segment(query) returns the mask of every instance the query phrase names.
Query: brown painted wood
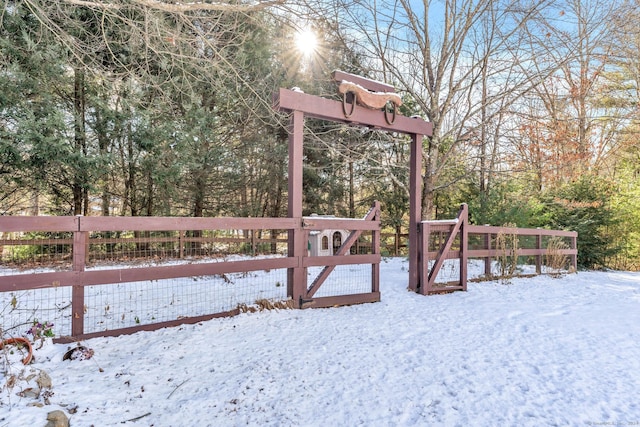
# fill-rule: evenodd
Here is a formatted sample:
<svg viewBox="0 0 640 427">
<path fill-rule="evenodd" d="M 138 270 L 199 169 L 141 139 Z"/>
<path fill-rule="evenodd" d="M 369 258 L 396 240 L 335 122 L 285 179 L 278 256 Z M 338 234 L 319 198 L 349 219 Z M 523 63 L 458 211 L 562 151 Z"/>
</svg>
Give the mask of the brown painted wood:
<svg viewBox="0 0 640 427">
<path fill-rule="evenodd" d="M 359 107 L 354 105 L 352 111 L 346 112 L 343 102 L 306 94 L 299 91 L 280 89 L 278 93 L 274 93 L 273 108 L 279 111 L 298 113 L 302 112 L 309 117 L 352 125 L 363 126 L 388 131 L 408 134 L 412 137 L 410 171 L 410 212 L 409 235 L 409 288 L 417 290 L 419 286 L 418 270 L 420 266 L 420 245 L 418 231 L 421 214 L 422 170 L 421 165 L 423 136 L 432 136 L 432 124 L 419 118 L 409 118 L 394 114 L 394 120 L 389 121 L 384 112 Z M 333 72 L 333 78 L 338 82 L 346 81 L 357 84 L 368 90 L 378 92 L 395 92 L 394 88 L 390 85 L 339 71 Z M 315 292 L 330 271 L 331 267 L 327 267 L 323 273 L 317 278 L 307 292 L 307 297 Z M 374 270 L 372 274 L 375 282 L 377 276 Z M 380 266 L 371 265 L 374 269 Z M 309 228 L 317 226 L 309 224 Z"/>
<path fill-rule="evenodd" d="M 575 251 L 575 253 L 570 254 L 570 258 L 573 269 L 573 270 L 577 272 L 577 232 L 575 235 L 571 237 L 571 249 Z"/>
<path fill-rule="evenodd" d="M 541 274 L 542 270 L 542 254 L 538 254 L 535 256 L 536 262 L 536 272 L 537 274 Z M 541 248 L 542 246 L 542 235 L 541 233 L 536 236 L 536 248 Z"/>
<path fill-rule="evenodd" d="M 429 295 L 443 294 L 450 293 L 457 291 L 464 291 L 465 289 L 463 286 L 459 285 L 446 285 L 444 286 L 436 286 L 432 288 L 431 289 L 428 294 Z"/>
<path fill-rule="evenodd" d="M 436 229 L 440 231 L 444 228 L 447 232 L 447 238 L 441 246 L 439 251 L 434 254 L 435 263 L 430 269 L 428 273 L 424 273 L 426 280 L 421 289 L 421 294 L 431 294 L 435 286 L 435 280 L 439 271 L 446 259 L 453 259 L 451 249 L 453 242 L 459 233 L 460 239 L 461 250 L 456 252 L 460 261 L 459 278 L 459 285 L 462 290 L 466 290 L 467 274 L 467 255 L 468 239 L 466 225 L 468 221 L 468 208 L 466 204 L 462 204 L 456 219 L 448 221 L 425 221 L 420 224 L 421 226 L 423 239 L 422 250 L 423 248 L 422 258 L 424 259 L 422 268 L 425 272 L 430 258 L 428 248 L 425 247 L 430 238 L 431 233 Z"/>
<path fill-rule="evenodd" d="M 461 212 L 459 216 L 462 223 L 460 229 L 460 274 L 459 279 L 463 291 L 467 291 L 467 283 L 468 261 L 468 246 L 469 246 L 467 225 L 468 225 L 468 204 L 461 204 Z"/>
<path fill-rule="evenodd" d="M 0 246 L 10 246 L 33 245 L 51 244 L 60 245 L 73 245 L 73 239 L 48 239 L 43 238 L 39 239 L 0 239 Z M 41 231 L 48 231 L 46 230 L 38 230 Z"/>
<path fill-rule="evenodd" d="M 479 234 L 483 235 L 489 233 L 496 234 L 500 233 L 509 234 L 516 234 L 524 236 L 536 236 L 540 234 L 544 236 L 571 237 L 577 236 L 577 232 L 560 230 L 550 230 L 538 228 L 514 228 L 494 226 L 488 226 L 484 225 L 480 226 L 476 225 L 468 225 L 468 234 Z"/>
<path fill-rule="evenodd" d="M 342 102 L 281 88 L 274 98 L 274 108 L 281 111 L 293 111 L 304 112 L 306 116 L 341 123 L 371 127 L 382 130 L 409 134 L 432 135 L 432 124 L 420 118 L 411 118 L 399 115 L 393 124 L 387 124 L 383 112 L 356 106 L 352 115 L 347 119 L 344 114 Z"/>
<path fill-rule="evenodd" d="M 514 256 L 536 257 L 536 273 L 541 274 L 542 257 L 547 254 L 547 249 L 541 245 L 543 236 L 554 237 L 571 237 L 570 249 L 560 249 L 559 253 L 569 256 L 573 267 L 577 256 L 577 248 L 575 243 L 578 233 L 558 230 L 515 228 L 508 228 L 488 226 L 473 226 L 467 224 L 468 212 L 466 205 L 463 205 L 457 219 L 453 221 L 422 221 L 421 228 L 422 256 L 426 265 L 429 259 L 437 259 L 436 263 L 429 273 L 427 284 L 421 294 L 431 294 L 435 285 L 435 275 L 437 275 L 439 259 L 441 263 L 448 259 L 460 259 L 460 285 L 462 290 L 466 290 L 467 262 L 468 258 L 483 258 L 485 262 L 485 276 L 491 276 L 491 260 L 502 255 L 502 251 L 491 247 L 491 237 L 501 233 L 535 237 L 535 248 L 518 248 Z M 445 245 L 438 251 L 428 251 L 426 243 L 432 233 L 448 233 L 447 245 L 453 240 L 453 231 L 460 226 L 460 250 L 451 250 L 450 246 Z M 469 249 L 468 234 L 481 235 L 486 249 Z"/>
<path fill-rule="evenodd" d="M 500 251 L 495 249 L 487 250 L 482 249 L 478 250 L 468 250 L 468 256 L 472 258 L 484 258 L 489 257 L 494 258 L 501 255 L 503 253 Z M 531 256 L 546 255 L 547 251 L 546 248 L 519 248 L 517 251 L 517 256 Z M 573 255 L 577 254 L 577 249 L 562 249 L 557 252 L 565 255 Z M 453 255 L 456 252 L 452 252 Z"/>
<path fill-rule="evenodd" d="M 63 286 L 71 286 L 77 281 L 77 277 L 79 273 L 71 271 L 66 271 L 62 272 L 55 272 L 33 273 L 0 276 L 0 292 L 12 292 L 22 290 L 42 289 Z"/>
<path fill-rule="evenodd" d="M 486 250 L 488 249 L 469 249 L 467 252 L 467 258 L 495 258 L 503 254 L 502 252 L 496 249 Z M 546 255 L 546 248 L 537 249 L 533 248 L 526 249 L 520 248 L 517 252 L 517 256 L 529 256 Z M 444 259 L 456 259 L 460 258 L 460 251 L 451 250 L 444 254 Z M 557 251 L 561 254 L 568 255 L 577 255 L 577 249 L 564 249 Z M 438 252 L 430 251 L 426 255 L 433 258 L 439 253 Z"/>
<path fill-rule="evenodd" d="M 340 229 L 347 230 L 357 230 L 361 231 L 370 230 L 380 230 L 380 220 L 375 220 L 351 219 L 337 218 L 335 219 L 331 218 L 309 217 L 303 217 L 303 228 L 310 230 Z"/>
<path fill-rule="evenodd" d="M 409 287 L 410 290 L 421 293 L 423 295 L 427 295 L 428 285 L 427 287 L 428 279 L 428 268 L 430 260 L 434 258 L 438 254 L 436 253 L 431 254 L 429 251 L 430 225 L 427 221 L 419 224 L 418 236 L 418 240 L 417 244 L 420 245 L 418 251 L 420 258 L 418 261 L 418 279 L 414 287 Z M 410 271 L 410 280 L 411 278 L 411 269 Z"/>
<path fill-rule="evenodd" d="M 304 301 L 301 308 L 326 308 L 349 305 L 379 302 L 380 300 L 380 292 L 373 292 L 371 293 L 355 294 L 327 297 L 321 297 L 315 298 L 309 301 Z"/>
<path fill-rule="evenodd" d="M 303 137 L 305 117 L 303 111 L 293 111 L 290 118 L 288 143 L 289 151 L 288 176 L 288 217 L 294 220 L 295 224 L 293 232 L 289 234 L 288 245 L 288 256 L 297 259 L 297 266 L 289 269 L 287 275 L 287 283 L 288 295 L 294 300 L 294 307 L 299 308 L 302 299 L 305 294 L 307 285 L 306 271 L 301 263 L 307 251 L 306 233 L 302 229 L 303 177 Z"/>
<path fill-rule="evenodd" d="M 335 255 L 331 256 L 325 256 L 305 257 L 303 263 L 303 267 L 313 267 L 322 266 L 333 267 L 341 265 L 350 265 L 369 264 L 380 263 L 381 259 L 380 254 L 366 254 L 362 255 L 347 255 L 339 256 Z"/>
<path fill-rule="evenodd" d="M 31 231 L 55 231 L 59 232 L 70 231 L 78 231 L 78 217 L 70 216 L 59 217 L 45 216 L 33 216 L 29 217 L 23 216 L 2 216 L 0 223 L 0 232 L 16 232 L 28 230 Z"/>
<path fill-rule="evenodd" d="M 421 220 L 422 196 L 422 135 L 415 133 L 412 137 L 410 149 L 409 200 L 409 280 L 408 287 L 415 292 L 422 287 L 424 287 L 424 282 L 420 282 L 420 275 L 419 271 L 423 270 L 427 264 L 420 252 L 422 247 L 419 229 Z"/>
<path fill-rule="evenodd" d="M 74 343 L 83 340 L 100 337 L 110 337 L 124 335 L 128 335 L 143 331 L 153 331 L 168 327 L 173 327 L 188 324 L 194 324 L 216 318 L 235 316 L 240 313 L 239 309 L 238 309 L 207 315 L 183 318 L 171 321 L 160 322 L 156 323 L 116 329 L 102 331 L 74 336 L 64 336 L 54 339 L 54 343 Z"/>
<path fill-rule="evenodd" d="M 177 265 L 128 268 L 119 268 L 104 270 L 74 271 L 23 274 L 6 276 L 0 276 L 0 292 L 10 292 L 22 290 L 40 289 L 63 286 L 76 286 L 83 287 L 89 285 L 100 285 L 152 280 L 158 280 L 184 277 L 203 276 L 243 272 L 290 268 L 298 267 L 298 259 L 284 257 L 280 258 L 256 259 L 250 260 Z"/>
<path fill-rule="evenodd" d="M 178 231 L 196 230 L 255 229 L 293 229 L 299 224 L 292 218 L 233 218 L 229 217 L 207 218 L 177 217 L 79 217 L 79 231 L 165 231 L 169 230 Z"/>
<path fill-rule="evenodd" d="M 372 274 L 372 286 L 371 290 L 375 293 L 379 293 L 380 289 L 380 240 L 381 234 L 379 229 L 372 231 L 372 255 L 377 256 L 377 261 L 372 263 L 371 262 Z M 375 201 L 373 207 L 375 211 L 375 215 L 372 222 L 380 222 L 381 212 L 381 206 L 379 201 Z"/>
<path fill-rule="evenodd" d="M 85 291 L 81 276 L 85 270 L 85 264 L 86 264 L 89 233 L 85 231 L 79 231 L 74 233 L 73 256 L 73 270 L 76 274 L 72 289 L 72 303 L 71 310 L 72 314 L 71 329 L 72 336 L 81 336 L 84 332 L 84 321 Z"/>
</svg>

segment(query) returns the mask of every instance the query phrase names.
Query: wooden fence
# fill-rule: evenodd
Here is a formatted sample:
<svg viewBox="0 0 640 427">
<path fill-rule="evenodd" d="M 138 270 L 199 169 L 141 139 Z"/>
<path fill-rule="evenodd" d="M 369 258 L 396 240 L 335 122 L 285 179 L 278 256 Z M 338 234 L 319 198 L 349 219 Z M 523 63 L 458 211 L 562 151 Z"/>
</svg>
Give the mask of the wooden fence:
<svg viewBox="0 0 640 427">
<path fill-rule="evenodd" d="M 54 321 L 56 334 L 71 340 L 149 330 L 234 314 L 262 302 L 302 308 L 379 301 L 378 272 L 380 259 L 379 206 L 377 202 L 365 218 L 325 221 L 303 218 L 172 218 L 150 217 L 0 217 L 0 316 L 4 317 L 0 332 L 7 333 L 13 327 L 24 328 L 35 320 Z M 310 231 L 326 225 L 338 225 L 352 233 L 335 256 L 310 258 L 307 253 L 296 255 L 287 251 L 287 243 L 292 239 L 307 239 Z M 307 276 L 313 269 L 323 273 L 322 282 L 307 286 Z M 368 244 L 367 254 L 350 254 L 352 246 L 357 240 Z M 361 266 L 362 275 L 340 273 L 340 266 Z M 262 242 L 269 245 L 269 255 L 260 255 L 257 250 Z M 293 270 L 302 270 L 300 283 L 292 283 Z M 257 237 L 266 234 L 281 235 L 285 238 L 261 240 Z M 250 237 L 246 239 L 227 237 L 235 233 Z M 243 252 L 234 246 L 250 243 Z M 330 272 L 336 280 L 326 280 Z M 10 315 L 13 320 L 12 326 L 6 320 Z"/>
<path fill-rule="evenodd" d="M 472 225 L 468 223 L 468 206 L 463 203 L 457 217 L 453 220 L 423 221 L 420 226 L 422 262 L 420 272 L 420 286 L 415 291 L 426 294 L 466 290 L 468 275 L 468 259 L 482 259 L 484 264 L 484 279 L 522 275 L 518 270 L 518 265 L 529 264 L 535 267 L 535 274 L 548 273 L 553 274 L 577 270 L 577 232 L 556 230 Z M 439 274 L 446 261 L 458 261 L 457 277 L 438 278 Z"/>
<path fill-rule="evenodd" d="M 59 340 L 71 340 L 149 330 L 235 314 L 256 306 L 319 307 L 379 301 L 379 266 L 381 254 L 380 209 L 377 202 L 363 219 L 286 218 L 40 217 L 0 217 L 0 333 L 5 334 L 22 333 L 33 321 L 52 322 Z M 424 294 L 466 289 L 468 259 L 484 260 L 484 278 L 494 278 L 502 274 L 495 267 L 527 263 L 533 265 L 535 273 L 552 273 L 557 269 L 568 271 L 576 268 L 577 232 L 468 225 L 467 208 L 463 205 L 457 219 L 446 221 L 424 221 L 420 223 L 421 242 L 420 287 L 411 289 Z M 349 235 L 332 256 L 309 256 L 308 251 L 291 252 L 291 240 L 297 239 L 296 247 L 301 247 L 313 231 L 337 228 L 349 231 Z M 448 262 L 458 262 L 457 280 L 441 278 L 438 271 Z M 563 265 L 552 265 L 554 256 L 562 260 Z M 394 247 L 401 248 L 396 239 Z"/>
</svg>

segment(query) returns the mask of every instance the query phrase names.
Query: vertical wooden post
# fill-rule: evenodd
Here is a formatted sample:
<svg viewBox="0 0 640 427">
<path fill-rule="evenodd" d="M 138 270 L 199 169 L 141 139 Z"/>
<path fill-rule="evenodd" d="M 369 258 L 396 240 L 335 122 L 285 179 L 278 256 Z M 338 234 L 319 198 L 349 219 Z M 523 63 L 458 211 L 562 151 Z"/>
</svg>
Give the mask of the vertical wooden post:
<svg viewBox="0 0 640 427">
<path fill-rule="evenodd" d="M 537 254 L 535 258 L 536 260 L 536 272 L 538 275 L 541 274 L 542 258 L 542 235 L 540 232 L 536 237 L 536 248 L 538 251 L 538 256 Z"/>
<path fill-rule="evenodd" d="M 371 292 L 379 292 L 379 286 L 380 266 L 379 262 L 372 264 L 372 285 Z M 372 230 L 372 239 L 371 254 L 380 254 L 380 230 Z M 376 210 L 372 221 L 379 221 L 381 213 L 380 210 L 380 202 L 375 201 L 372 207 Z"/>
<path fill-rule="evenodd" d="M 488 256 L 484 258 L 484 272 L 485 278 L 490 278 L 492 274 L 491 269 L 491 258 L 492 257 Z M 484 235 L 485 248 L 489 251 L 491 250 L 491 234 L 492 233 L 488 232 Z"/>
<path fill-rule="evenodd" d="M 421 286 L 424 287 L 424 282 L 420 282 L 420 276 L 419 271 L 426 268 L 421 251 L 422 246 L 419 240 L 419 226 L 421 221 L 422 169 L 422 135 L 412 134 L 411 137 L 409 191 L 410 192 L 409 201 L 409 282 L 408 286 L 410 290 L 417 291 Z M 426 237 L 422 236 L 423 240 Z"/>
<path fill-rule="evenodd" d="M 460 266 L 460 282 L 463 291 L 467 291 L 467 281 L 468 243 L 468 230 L 467 226 L 468 222 L 468 204 L 461 204 L 461 214 L 459 219 L 462 223 L 459 233 L 460 233 L 460 260 L 459 258 Z"/>
<path fill-rule="evenodd" d="M 73 263 L 72 269 L 75 274 L 75 279 L 72 288 L 72 305 L 71 309 L 72 313 L 71 334 L 74 337 L 81 336 L 84 332 L 84 300 L 85 292 L 84 283 L 82 279 L 82 274 L 85 270 L 89 232 L 85 231 L 81 231 L 81 218 L 79 215 L 76 219 L 78 226 L 78 231 L 75 231 L 73 237 L 73 251 L 72 255 Z"/>
<path fill-rule="evenodd" d="M 256 255 L 257 249 L 255 235 L 255 230 L 251 229 L 250 231 L 251 251 L 251 255 L 255 257 Z"/>
<path fill-rule="evenodd" d="M 575 249 L 576 250 L 576 254 L 571 255 L 570 258 L 573 269 L 573 272 L 577 272 L 577 232 L 576 235 L 572 237 L 571 238 L 571 249 Z"/>
<path fill-rule="evenodd" d="M 289 153 L 288 176 L 288 217 L 296 219 L 296 228 L 289 231 L 288 242 L 288 256 L 297 258 L 298 263 L 296 267 L 288 269 L 287 278 L 287 286 L 288 296 L 292 298 L 295 308 L 301 308 L 303 298 L 306 293 L 306 275 L 303 266 L 303 258 L 308 247 L 304 239 L 305 234 L 302 226 L 303 174 L 303 147 L 304 113 L 296 110 L 291 113 L 289 129 L 288 149 Z"/>
<path fill-rule="evenodd" d="M 429 223 L 425 222 L 418 223 L 419 229 L 419 239 L 418 243 L 420 247 L 419 253 L 421 254 L 421 259 L 419 265 L 419 279 L 420 287 L 419 292 L 423 295 L 427 295 L 431 290 L 431 284 L 428 277 L 429 261 L 429 244 L 431 237 L 431 232 Z"/>
<path fill-rule="evenodd" d="M 396 232 L 395 234 L 394 232 L 394 256 L 399 256 L 400 240 L 400 234 Z"/>
</svg>

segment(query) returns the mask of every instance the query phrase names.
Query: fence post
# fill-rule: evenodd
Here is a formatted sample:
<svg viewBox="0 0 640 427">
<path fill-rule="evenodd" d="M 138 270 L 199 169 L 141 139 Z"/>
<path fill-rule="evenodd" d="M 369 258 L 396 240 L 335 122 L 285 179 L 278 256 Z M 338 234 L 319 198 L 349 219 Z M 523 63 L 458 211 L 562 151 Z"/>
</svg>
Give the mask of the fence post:
<svg viewBox="0 0 640 427">
<path fill-rule="evenodd" d="M 419 230 L 422 217 L 421 215 L 422 197 L 422 135 L 411 134 L 410 160 L 409 195 L 409 246 L 408 250 L 409 254 L 409 281 L 408 288 L 416 292 L 420 286 L 424 288 L 425 284 L 419 280 L 420 271 L 426 268 L 424 258 L 424 254 L 420 253 L 422 245 L 421 241 L 425 236 L 420 237 Z"/>
<path fill-rule="evenodd" d="M 468 204 L 462 204 L 461 209 L 461 213 L 458 220 L 462 222 L 460 229 L 460 281 L 463 291 L 467 291 L 467 269 L 468 255 L 467 257 L 468 249 L 468 234 L 467 230 L 468 218 Z"/>
<path fill-rule="evenodd" d="M 491 258 L 488 254 L 488 256 L 484 258 L 484 272 L 485 278 L 490 278 L 492 274 L 491 267 Z M 491 249 L 491 234 L 492 233 L 488 232 L 484 234 L 485 246 L 486 248 L 490 253 Z M 484 225 L 488 227 L 488 224 Z"/>
<path fill-rule="evenodd" d="M 78 230 L 73 233 L 73 251 L 72 255 L 73 259 L 73 269 L 75 279 L 72 288 L 72 311 L 71 334 L 74 337 L 81 336 L 84 332 L 84 300 L 85 292 L 83 276 L 83 272 L 85 271 L 89 232 L 85 231 L 81 231 L 81 217 L 76 217 L 78 224 Z"/>
<path fill-rule="evenodd" d="M 428 278 L 429 264 L 429 245 L 431 237 L 430 223 L 422 222 L 418 224 L 420 229 L 419 237 L 420 253 L 421 257 L 419 265 L 419 280 L 420 288 L 419 290 L 422 295 L 427 295 L 431 290 L 431 285 Z"/>
<path fill-rule="evenodd" d="M 577 272 L 577 232 L 575 235 L 571 237 L 571 249 L 572 249 L 576 250 L 576 254 L 572 254 L 570 260 L 571 258 L 571 262 L 574 272 Z"/>
<path fill-rule="evenodd" d="M 380 266 L 379 262 L 372 264 L 372 292 L 379 292 L 379 286 Z M 371 254 L 380 254 L 381 233 L 380 228 L 377 230 L 372 230 L 372 241 Z M 381 213 L 380 210 L 380 201 L 375 201 L 373 205 L 375 212 L 373 219 L 373 221 L 379 221 Z"/>
<path fill-rule="evenodd" d="M 536 255 L 536 274 L 540 275 L 541 273 L 542 259 L 542 235 L 540 231 L 539 233 L 536 237 L 536 248 L 538 251 L 538 255 Z M 539 226 L 538 229 L 540 229 Z"/>
<path fill-rule="evenodd" d="M 303 265 L 304 258 L 307 253 L 307 243 L 305 239 L 306 233 L 303 227 L 302 211 L 303 187 L 303 149 L 304 113 L 297 110 L 292 112 L 290 117 L 288 146 L 289 150 L 288 179 L 288 217 L 297 219 L 296 228 L 289 230 L 288 243 L 288 257 L 295 257 L 299 265 L 288 269 L 287 280 L 288 296 L 293 299 L 294 308 L 302 308 L 302 300 L 307 294 L 306 278 L 306 270 Z"/>
<path fill-rule="evenodd" d="M 253 230 L 250 230 L 251 250 L 251 255 L 255 257 L 256 255 L 257 249 L 256 245 L 255 230 L 251 229 Z"/>
</svg>

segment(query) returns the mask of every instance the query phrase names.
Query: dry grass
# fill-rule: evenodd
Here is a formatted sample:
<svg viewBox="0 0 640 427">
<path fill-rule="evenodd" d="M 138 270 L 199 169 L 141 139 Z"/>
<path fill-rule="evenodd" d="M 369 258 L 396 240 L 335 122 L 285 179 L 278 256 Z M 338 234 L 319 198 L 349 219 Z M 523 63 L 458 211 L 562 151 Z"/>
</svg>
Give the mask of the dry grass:
<svg viewBox="0 0 640 427">
<path fill-rule="evenodd" d="M 517 266 L 518 258 L 517 254 L 519 245 L 518 235 L 514 233 L 501 232 L 496 235 L 496 248 L 500 254 L 497 259 L 500 270 L 498 275 L 503 282 L 508 283 L 511 278 L 513 278 L 517 270 Z M 503 225 L 503 227 L 515 228 L 515 224 L 508 223 Z"/>
<path fill-rule="evenodd" d="M 549 239 L 546 250 L 545 259 L 545 264 L 548 269 L 548 274 L 552 276 L 561 276 L 565 271 L 569 261 L 568 256 L 562 253 L 562 250 L 569 249 L 569 246 L 564 242 L 562 238 L 556 237 Z"/>
<path fill-rule="evenodd" d="M 241 313 L 246 313 L 248 312 L 253 313 L 266 310 L 291 309 L 293 308 L 293 300 L 276 301 L 265 299 L 257 299 L 253 305 L 242 304 L 238 304 L 238 308 Z"/>
</svg>

